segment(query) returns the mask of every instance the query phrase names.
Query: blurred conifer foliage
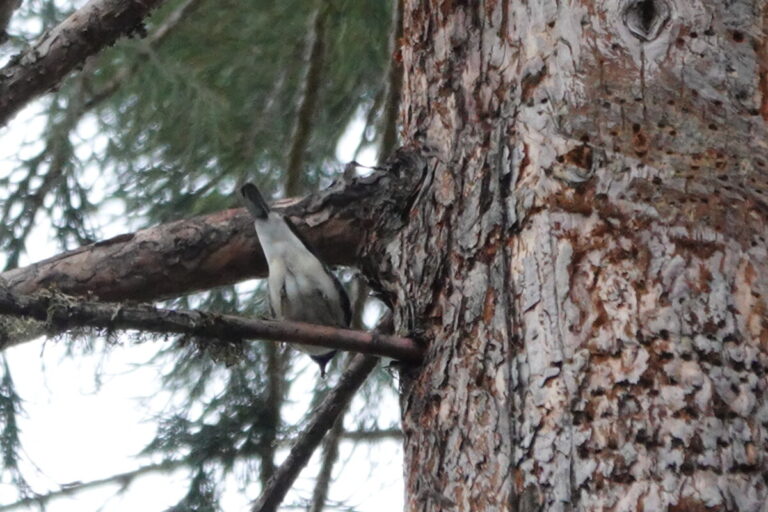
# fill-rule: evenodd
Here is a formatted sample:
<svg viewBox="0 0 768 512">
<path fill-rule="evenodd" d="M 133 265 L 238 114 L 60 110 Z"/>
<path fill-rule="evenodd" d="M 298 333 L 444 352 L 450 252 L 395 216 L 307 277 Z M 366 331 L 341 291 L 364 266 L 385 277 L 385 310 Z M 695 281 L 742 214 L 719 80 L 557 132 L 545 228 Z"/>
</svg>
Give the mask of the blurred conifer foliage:
<svg viewBox="0 0 768 512">
<path fill-rule="evenodd" d="M 170 0 L 147 21 L 145 35 L 123 40 L 92 58 L 54 92 L 42 98 L 9 125 L 21 142 L 0 170 L 0 263 L 7 269 L 38 258 L 30 250 L 30 237 L 37 228 L 54 237 L 62 251 L 100 239 L 105 223 L 114 222 L 128 230 L 237 206 L 233 192 L 245 179 L 258 182 L 264 190 L 281 196 L 288 185 L 285 171 L 291 147 L 300 153 L 300 171 L 289 191 L 300 194 L 328 184 L 345 166 L 334 156 L 340 139 L 354 119 L 366 125 L 358 147 L 376 148 L 387 127 L 383 126 L 387 83 L 394 3 L 380 0 Z M 174 510 L 217 510 L 221 482 L 237 468 L 238 478 L 263 484 L 275 467 L 276 450 L 300 425 L 287 425 L 280 415 L 300 367 L 291 353 L 269 344 L 229 345 L 224 341 L 203 353 L 195 340 L 186 339 L 170 344 L 161 342 L 154 363 L 163 365 L 162 389 L 174 394 L 172 404 L 157 421 L 157 435 L 144 452 L 162 460 L 119 479 L 121 485 L 150 470 L 189 470 L 189 490 Z M 0 57 L 7 59 L 83 4 L 61 0 L 25 0 L 8 27 L 9 38 L 0 48 Z M 0 368 L 3 462 L 23 495 L 32 493 L 17 466 L 21 442 L 14 418 L 21 405 L 8 371 Z M 181 305 L 250 315 L 265 314 L 263 288 L 243 292 L 231 286 L 171 302 Z M 379 429 L 375 395 L 392 392 L 391 379 L 382 372 L 364 390 L 371 406 L 355 412 L 345 423 L 370 432 Z M 318 402 L 329 385 L 321 382 L 313 402 Z"/>
</svg>

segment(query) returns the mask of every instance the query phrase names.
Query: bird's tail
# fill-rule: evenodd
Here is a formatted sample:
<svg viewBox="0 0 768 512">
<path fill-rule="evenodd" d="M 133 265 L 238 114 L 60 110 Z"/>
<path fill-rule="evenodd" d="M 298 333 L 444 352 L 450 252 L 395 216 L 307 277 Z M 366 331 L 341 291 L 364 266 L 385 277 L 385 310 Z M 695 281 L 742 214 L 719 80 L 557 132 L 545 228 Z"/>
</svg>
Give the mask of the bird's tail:
<svg viewBox="0 0 768 512">
<path fill-rule="evenodd" d="M 246 207 L 255 219 L 267 219 L 270 210 L 269 207 L 263 198 L 257 187 L 251 183 L 246 183 L 241 187 L 240 192 L 243 198 Z"/>
</svg>

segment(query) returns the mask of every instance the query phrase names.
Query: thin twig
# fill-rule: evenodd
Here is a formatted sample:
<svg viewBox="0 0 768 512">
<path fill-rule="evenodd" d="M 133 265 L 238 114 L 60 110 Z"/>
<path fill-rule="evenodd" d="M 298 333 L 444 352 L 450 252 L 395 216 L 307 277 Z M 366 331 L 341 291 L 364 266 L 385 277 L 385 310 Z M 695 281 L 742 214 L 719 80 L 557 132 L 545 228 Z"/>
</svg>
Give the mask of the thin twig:
<svg viewBox="0 0 768 512">
<path fill-rule="evenodd" d="M 276 441 L 281 421 L 281 409 L 284 399 L 284 373 L 280 348 L 277 344 L 269 344 L 265 347 L 267 363 L 266 367 L 267 377 L 266 384 L 267 384 L 264 414 L 262 419 L 263 427 L 258 449 L 260 461 L 260 478 L 263 488 L 275 471 L 275 457 L 277 445 Z"/>
<path fill-rule="evenodd" d="M 341 437 L 345 440 L 356 441 L 360 440 L 370 442 L 376 442 L 384 440 L 397 440 L 401 441 L 403 438 L 402 430 L 398 428 L 392 428 L 390 429 L 363 430 L 343 432 Z"/>
<path fill-rule="evenodd" d="M 388 158 L 396 146 L 398 141 L 397 126 L 398 121 L 401 90 L 403 77 L 403 68 L 400 56 L 400 42 L 403 31 L 403 0 L 394 0 L 394 9 L 390 42 L 391 57 L 387 77 L 387 89 L 382 121 L 382 138 L 379 156 L 380 165 Z"/>
<path fill-rule="evenodd" d="M 0 505 L 0 512 L 3 512 L 34 505 L 43 506 L 53 499 L 66 496 L 72 496 L 82 491 L 106 485 L 111 485 L 118 484 L 122 488 L 129 486 L 134 480 L 146 474 L 154 472 L 171 472 L 184 466 L 189 463 L 184 460 L 169 460 L 158 463 L 149 464 L 130 471 L 86 482 L 77 482 L 62 485 L 60 489 L 44 494 L 25 498 L 16 502 L 5 505 Z"/>
<path fill-rule="evenodd" d="M 251 509 L 255 512 L 273 512 L 277 509 L 300 472 L 306 464 L 326 433 L 331 427 L 348 404 L 354 394 L 377 364 L 378 358 L 358 354 L 353 360 L 348 369 L 342 374 L 336 387 L 329 393 L 315 412 L 293 446 L 288 456 L 278 469 Z"/>
<path fill-rule="evenodd" d="M 312 118 L 318 101 L 325 53 L 325 28 L 329 9 L 326 0 L 318 0 L 318 5 L 313 22 L 310 47 L 307 58 L 307 69 L 304 79 L 288 156 L 288 162 L 286 170 L 285 196 L 294 196 L 301 193 L 300 187 L 302 174 L 302 167 L 312 125 Z"/>
<path fill-rule="evenodd" d="M 333 426 L 327 434 L 323 443 L 323 450 L 320 470 L 317 475 L 311 503 L 309 508 L 309 512 L 322 512 L 325 506 L 332 478 L 333 467 L 338 459 L 339 446 L 344 429 L 343 426 L 344 417 L 347 409 L 345 408 L 340 414 Z"/>
<path fill-rule="evenodd" d="M 52 500 L 60 497 L 73 496 L 82 491 L 106 485 L 119 485 L 121 489 L 125 488 L 130 485 L 139 477 L 154 472 L 169 472 L 183 468 L 190 463 L 185 460 L 167 460 L 162 462 L 145 465 L 130 471 L 84 482 L 76 482 L 62 485 L 60 489 L 20 500 L 16 502 L 0 506 L 0 512 L 5 512 L 33 505 L 43 505 L 48 503 Z M 402 430 L 396 429 L 368 430 L 346 431 L 342 433 L 341 440 L 355 441 L 376 442 L 383 440 L 402 440 Z M 278 444 L 283 447 L 296 442 L 296 438 L 280 440 Z"/>
<path fill-rule="evenodd" d="M 132 329 L 163 334 L 184 334 L 213 339 L 243 340 L 254 339 L 281 341 L 379 355 L 414 363 L 420 361 L 423 350 L 411 339 L 394 336 L 295 322 L 280 322 L 250 319 L 231 315 L 210 314 L 198 311 L 161 309 L 148 305 L 132 306 L 81 300 L 61 294 L 47 293 L 25 296 L 0 287 L 0 314 L 29 317 L 46 322 L 55 330 L 63 331 L 75 327 L 89 327 L 118 330 Z M 4 347 L 10 340 L 0 340 L 0 349 Z"/>
</svg>

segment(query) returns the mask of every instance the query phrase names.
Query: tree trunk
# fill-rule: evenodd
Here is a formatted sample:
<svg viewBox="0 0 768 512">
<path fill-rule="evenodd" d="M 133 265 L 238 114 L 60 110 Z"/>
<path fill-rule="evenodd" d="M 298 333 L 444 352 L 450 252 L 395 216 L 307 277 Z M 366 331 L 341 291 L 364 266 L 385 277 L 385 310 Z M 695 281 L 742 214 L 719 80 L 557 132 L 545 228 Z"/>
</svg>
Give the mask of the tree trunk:
<svg viewBox="0 0 768 512">
<path fill-rule="evenodd" d="M 391 295 L 399 331 L 418 334 L 430 343 L 425 365 L 407 381 L 403 395 L 407 511 L 485 510 L 764 510 L 768 499 L 766 371 L 768 356 L 766 221 L 766 120 L 768 116 L 768 56 L 765 1 L 712 2 L 672 0 L 552 2 L 502 1 L 466 2 L 406 1 L 402 56 L 405 71 L 402 114 L 404 141 L 425 148 L 427 174 L 402 231 L 375 249 L 384 260 L 380 281 Z"/>
</svg>

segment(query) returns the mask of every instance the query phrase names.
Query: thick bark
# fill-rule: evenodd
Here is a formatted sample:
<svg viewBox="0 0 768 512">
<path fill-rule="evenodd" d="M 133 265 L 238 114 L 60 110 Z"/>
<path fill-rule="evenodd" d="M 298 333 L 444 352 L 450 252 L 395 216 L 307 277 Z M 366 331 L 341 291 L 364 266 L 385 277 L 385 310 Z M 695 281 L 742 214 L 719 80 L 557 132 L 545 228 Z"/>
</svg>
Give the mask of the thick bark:
<svg viewBox="0 0 768 512">
<path fill-rule="evenodd" d="M 768 114 L 766 2 L 678 2 L 659 0 L 612 2 L 434 2 L 407 1 L 405 6 L 403 118 L 405 142 L 421 144 L 429 156 L 424 185 L 400 233 L 368 248 L 382 259 L 380 281 L 393 303 L 398 332 L 420 332 L 431 343 L 422 371 L 411 377 L 403 396 L 407 510 L 762 510 L 768 500 L 766 369 L 768 362 L 767 152 L 764 144 Z"/>
<path fill-rule="evenodd" d="M 164 0 L 91 0 L 52 30 L 44 35 L 32 46 L 12 59 L 0 72 L 0 126 L 5 125 L 19 110 L 36 97 L 54 88 L 73 70 L 84 63 L 85 59 L 112 44 L 120 37 L 125 35 L 142 34 L 144 30 L 142 20 Z"/>
</svg>

